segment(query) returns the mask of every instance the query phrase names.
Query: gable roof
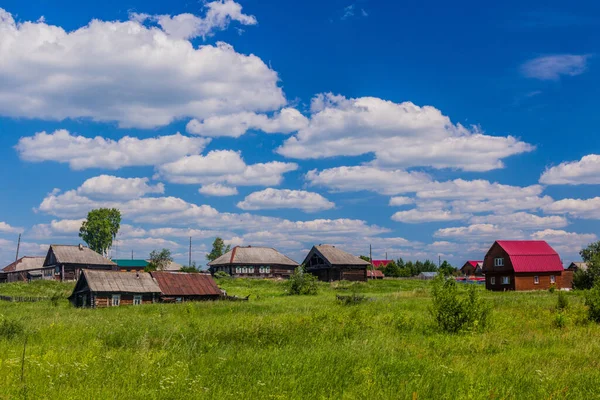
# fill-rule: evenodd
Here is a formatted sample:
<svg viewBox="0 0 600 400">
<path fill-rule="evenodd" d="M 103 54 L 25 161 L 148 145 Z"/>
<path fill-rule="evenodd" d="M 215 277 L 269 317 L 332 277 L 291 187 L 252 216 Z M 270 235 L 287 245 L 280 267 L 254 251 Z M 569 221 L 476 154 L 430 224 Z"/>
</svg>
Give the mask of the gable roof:
<svg viewBox="0 0 600 400">
<path fill-rule="evenodd" d="M 45 258 L 44 256 L 36 257 L 29 256 L 25 256 L 12 263 L 2 269 L 3 272 L 26 271 L 28 270 L 39 269 L 43 267 Z"/>
<path fill-rule="evenodd" d="M 69 264 L 92 265 L 111 266 L 115 266 L 115 263 L 92 250 L 85 246 L 77 245 L 51 245 L 48 253 L 53 252 L 57 262 L 57 264 Z M 48 256 L 46 256 L 45 266 L 49 263 Z"/>
<path fill-rule="evenodd" d="M 268 247 L 236 246 L 228 252 L 207 264 L 210 266 L 240 264 L 255 265 L 275 265 L 298 266 L 298 263 L 274 249 Z"/>
<path fill-rule="evenodd" d="M 478 261 L 470 260 L 466 262 L 475 268 L 477 268 L 477 267 L 482 265 L 483 261 Z"/>
<path fill-rule="evenodd" d="M 563 271 L 563 265 L 557 252 L 545 241 L 525 240 L 519 241 L 496 241 L 497 244 L 508 254 L 515 272 L 546 272 Z"/>
<path fill-rule="evenodd" d="M 367 277 L 370 278 L 377 278 L 381 277 L 382 278 L 385 276 L 383 272 L 380 270 L 376 269 L 374 270 L 368 269 L 367 272 Z"/>
<path fill-rule="evenodd" d="M 427 277 L 437 277 L 438 273 L 439 272 L 422 272 L 418 275 L 420 276 Z"/>
<path fill-rule="evenodd" d="M 394 260 L 372 260 L 371 262 L 373 266 L 373 267 L 377 268 L 386 266 L 391 262 Z"/>
<path fill-rule="evenodd" d="M 369 262 L 342 250 L 332 245 L 319 245 L 313 247 L 305 259 L 305 263 L 307 263 L 307 260 L 314 251 L 318 252 L 326 262 L 332 266 L 341 265 L 346 265 L 369 266 L 370 264 Z"/>
<path fill-rule="evenodd" d="M 141 267 L 145 268 L 148 264 L 148 261 L 141 259 L 114 259 L 112 260 L 117 266 L 122 267 Z"/>
<path fill-rule="evenodd" d="M 572 262 L 569 266 L 569 268 L 574 267 L 578 269 L 584 270 L 584 271 L 588 269 L 587 263 L 585 262 Z"/>
<path fill-rule="evenodd" d="M 149 273 L 141 272 L 137 273 L 133 272 L 126 272 L 103 270 L 95 270 L 85 269 L 81 271 L 87 282 L 89 288 L 94 292 L 108 292 L 117 293 L 121 292 L 130 293 L 160 293 L 161 289 L 153 278 Z"/>
<path fill-rule="evenodd" d="M 155 271 L 150 273 L 158 284 L 163 295 L 170 296 L 201 295 L 220 295 L 221 292 L 213 278 L 209 274 L 195 273 L 169 272 Z"/>
</svg>

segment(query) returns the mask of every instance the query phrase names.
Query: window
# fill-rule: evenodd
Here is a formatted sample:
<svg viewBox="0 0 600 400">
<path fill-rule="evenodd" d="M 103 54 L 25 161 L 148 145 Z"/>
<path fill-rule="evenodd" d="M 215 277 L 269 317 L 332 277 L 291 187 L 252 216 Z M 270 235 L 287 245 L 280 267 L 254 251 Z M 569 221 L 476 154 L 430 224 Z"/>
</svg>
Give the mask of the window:
<svg viewBox="0 0 600 400">
<path fill-rule="evenodd" d="M 503 285 L 507 285 L 510 284 L 510 277 L 508 276 L 503 276 L 502 279 L 502 283 Z"/>
<path fill-rule="evenodd" d="M 496 283 L 495 277 L 493 276 L 491 277 L 490 278 L 490 283 L 491 285 L 495 285 Z"/>
<path fill-rule="evenodd" d="M 270 267 L 268 266 L 266 267 L 265 268 L 265 273 L 268 273 L 266 274 L 270 273 Z"/>
<path fill-rule="evenodd" d="M 261 274 L 265 273 L 265 269 L 261 266 L 260 268 L 259 266 L 259 273 Z"/>
<path fill-rule="evenodd" d="M 253 267 L 249 267 L 248 266 L 247 271 L 249 274 L 253 274 L 255 272 L 255 268 Z"/>
<path fill-rule="evenodd" d="M 236 267 L 235 272 L 237 273 L 235 274 L 239 274 L 241 273 L 241 269 L 240 267 Z"/>
<path fill-rule="evenodd" d="M 555 277 L 556 276 L 552 275 L 550 277 L 550 283 L 553 284 L 555 283 Z"/>
<path fill-rule="evenodd" d="M 539 284 L 539 276 L 534 276 L 534 284 Z"/>
<path fill-rule="evenodd" d="M 134 295 L 133 304 L 136 305 L 141 305 L 142 303 L 142 296 L 140 295 Z"/>
<path fill-rule="evenodd" d="M 494 266 L 496 267 L 500 267 L 504 266 L 504 259 L 502 258 L 495 258 L 494 261 Z"/>
<path fill-rule="evenodd" d="M 121 296 L 117 294 L 113 294 L 112 297 L 112 306 L 119 306 L 120 304 L 120 298 Z"/>
</svg>

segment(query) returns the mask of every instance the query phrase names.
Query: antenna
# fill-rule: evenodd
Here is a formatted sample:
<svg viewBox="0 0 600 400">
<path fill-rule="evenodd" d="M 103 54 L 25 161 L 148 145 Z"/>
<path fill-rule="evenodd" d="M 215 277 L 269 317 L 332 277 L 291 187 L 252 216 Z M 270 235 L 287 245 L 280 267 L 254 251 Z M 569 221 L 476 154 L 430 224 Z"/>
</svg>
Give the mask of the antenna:
<svg viewBox="0 0 600 400">
<path fill-rule="evenodd" d="M 16 253 L 16 257 L 15 262 L 18 261 L 20 246 L 21 238 L 21 234 L 19 234 L 18 241 L 17 249 Z"/>
</svg>

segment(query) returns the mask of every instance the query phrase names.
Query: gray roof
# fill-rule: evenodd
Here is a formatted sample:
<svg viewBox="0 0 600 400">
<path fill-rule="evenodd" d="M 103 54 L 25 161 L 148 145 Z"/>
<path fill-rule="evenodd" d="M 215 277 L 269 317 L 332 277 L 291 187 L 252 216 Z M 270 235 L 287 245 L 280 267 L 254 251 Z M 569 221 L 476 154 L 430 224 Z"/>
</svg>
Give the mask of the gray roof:
<svg viewBox="0 0 600 400">
<path fill-rule="evenodd" d="M 161 291 L 157 283 L 149 273 L 143 272 L 136 273 L 134 272 L 126 272 L 103 270 L 91 270 L 87 269 L 82 271 L 89 287 L 94 292 L 108 292 L 117 293 L 121 292 L 132 293 L 160 293 Z"/>
<path fill-rule="evenodd" d="M 53 252 L 56 258 L 58 264 L 72 264 L 95 265 L 117 266 L 115 263 L 85 246 L 69 245 L 51 245 L 50 248 Z"/>
<path fill-rule="evenodd" d="M 583 262 L 572 262 L 571 265 L 575 265 L 578 269 L 584 270 L 584 271 L 588 269 L 587 263 Z"/>
<path fill-rule="evenodd" d="M 438 272 L 422 272 L 418 275 L 420 276 L 429 277 L 436 277 L 438 274 Z"/>
<path fill-rule="evenodd" d="M 248 265 L 277 265 L 298 266 L 298 263 L 274 249 L 266 247 L 255 247 L 249 246 L 245 247 L 237 246 L 231 250 L 215 260 L 208 263 L 209 266 L 239 264 Z"/>
<path fill-rule="evenodd" d="M 12 263 L 5 267 L 4 267 L 3 271 L 7 272 L 20 271 L 24 271 L 38 269 L 42 268 L 44 263 L 45 257 L 37 257 L 25 256 Z"/>
<path fill-rule="evenodd" d="M 316 250 L 333 266 L 338 265 L 354 265 L 367 266 L 371 263 L 360 258 L 342 250 L 332 245 L 319 245 L 312 247 Z"/>
</svg>

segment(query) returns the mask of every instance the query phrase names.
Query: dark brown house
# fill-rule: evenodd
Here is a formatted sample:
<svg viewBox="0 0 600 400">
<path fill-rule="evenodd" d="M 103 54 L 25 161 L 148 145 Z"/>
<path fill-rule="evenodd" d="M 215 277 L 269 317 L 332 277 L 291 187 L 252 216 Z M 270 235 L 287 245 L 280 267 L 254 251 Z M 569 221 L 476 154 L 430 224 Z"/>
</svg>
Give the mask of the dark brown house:
<svg viewBox="0 0 600 400">
<path fill-rule="evenodd" d="M 482 270 L 485 275 L 487 289 L 496 291 L 513 290 L 544 290 L 553 286 L 557 288 L 571 288 L 572 273 L 564 273 L 563 265 L 557 252 L 544 241 L 496 241 L 485 256 Z"/>
<path fill-rule="evenodd" d="M 211 273 L 213 274 L 219 271 L 223 271 L 232 276 L 241 277 L 273 278 L 287 278 L 292 275 L 299 264 L 293 260 L 274 249 L 266 247 L 236 246 L 228 252 L 213 261 L 208 263 Z"/>
<path fill-rule="evenodd" d="M 194 273 L 154 271 L 150 273 L 157 283 L 161 291 L 161 301 L 170 302 L 199 301 L 197 300 L 215 300 L 220 298 L 222 294 L 216 283 L 210 274 Z"/>
<path fill-rule="evenodd" d="M 83 269 L 80 275 L 73 292 L 69 298 L 72 304 L 77 307 L 89 307 L 94 308 L 113 307 L 125 305 L 138 305 L 158 302 L 161 292 L 157 283 L 149 273 L 141 272 L 122 272 L 118 271 Z"/>
<path fill-rule="evenodd" d="M 483 261 L 477 261 L 469 260 L 471 261 L 467 261 L 461 268 L 460 271 L 465 275 L 477 275 L 479 276 L 483 274 L 482 271 Z"/>
<path fill-rule="evenodd" d="M 306 257 L 303 263 L 307 272 L 317 276 L 319 280 L 328 282 L 341 280 L 356 281 L 367 281 L 367 271 L 370 266 L 369 262 L 344 251 L 331 245 L 319 245 L 312 248 Z"/>
<path fill-rule="evenodd" d="M 81 270 L 86 269 L 111 270 L 118 268 L 115 263 L 92 250 L 87 247 L 81 245 L 51 245 L 46 256 L 43 266 L 46 268 L 53 267 L 55 278 L 62 281 L 67 280 L 77 280 Z"/>
</svg>

